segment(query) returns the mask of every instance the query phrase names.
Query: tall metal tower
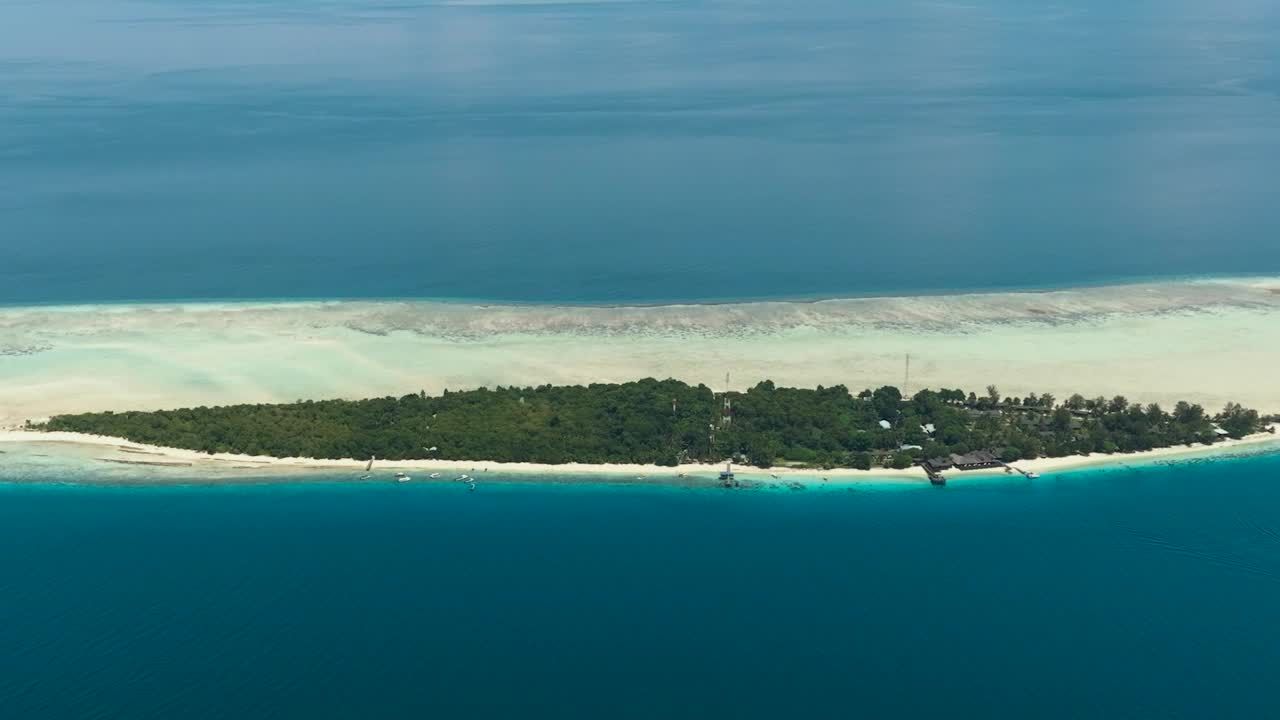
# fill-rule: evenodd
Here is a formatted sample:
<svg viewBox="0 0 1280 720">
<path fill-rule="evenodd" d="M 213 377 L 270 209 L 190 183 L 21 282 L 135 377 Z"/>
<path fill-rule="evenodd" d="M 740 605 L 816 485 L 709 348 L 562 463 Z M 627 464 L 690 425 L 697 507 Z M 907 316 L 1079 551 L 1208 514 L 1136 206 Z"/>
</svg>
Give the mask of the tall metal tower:
<svg viewBox="0 0 1280 720">
<path fill-rule="evenodd" d="M 729 425 L 732 420 L 732 411 L 731 400 L 729 396 L 730 376 L 726 371 L 725 389 L 723 399 L 722 419 L 721 420 L 722 425 Z"/>
</svg>

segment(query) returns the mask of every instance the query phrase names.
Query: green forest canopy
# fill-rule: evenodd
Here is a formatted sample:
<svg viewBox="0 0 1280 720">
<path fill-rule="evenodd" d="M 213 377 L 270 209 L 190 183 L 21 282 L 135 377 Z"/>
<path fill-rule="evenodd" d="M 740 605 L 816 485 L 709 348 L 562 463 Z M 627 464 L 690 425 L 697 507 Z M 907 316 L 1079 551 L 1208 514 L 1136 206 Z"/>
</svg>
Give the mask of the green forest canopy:
<svg viewBox="0 0 1280 720">
<path fill-rule="evenodd" d="M 1213 417 L 1198 405 L 1181 402 L 1171 409 L 1130 403 L 1123 397 L 1087 399 L 1077 394 L 1058 404 L 1051 395 L 1004 399 L 993 386 L 981 396 L 952 389 L 922 390 L 907 399 L 893 386 L 851 394 L 846 387 L 782 388 L 767 380 L 741 393 L 715 393 L 705 385 L 692 386 L 675 380 L 646 379 L 619 384 L 483 388 L 428 397 L 425 393 L 361 400 L 302 401 L 286 404 L 252 404 L 146 412 L 92 413 L 56 416 L 39 428 L 118 436 L 131 441 L 208 452 L 228 452 L 281 457 L 482 460 L 510 462 L 676 464 L 681 462 L 737 460 L 761 466 L 782 465 L 834 467 L 908 466 L 921 459 L 982 449 L 995 449 L 1005 460 L 1102 452 L 1128 452 L 1193 443 L 1212 443 L 1223 434 L 1238 438 L 1263 428 L 1258 413 L 1233 403 Z"/>
</svg>

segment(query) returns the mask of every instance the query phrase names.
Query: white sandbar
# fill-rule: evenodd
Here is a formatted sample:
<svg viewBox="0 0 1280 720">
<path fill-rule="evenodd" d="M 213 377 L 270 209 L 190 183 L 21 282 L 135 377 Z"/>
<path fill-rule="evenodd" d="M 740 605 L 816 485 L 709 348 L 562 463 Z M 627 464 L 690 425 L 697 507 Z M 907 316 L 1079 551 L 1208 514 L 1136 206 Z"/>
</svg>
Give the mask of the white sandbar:
<svg viewBox="0 0 1280 720">
<path fill-rule="evenodd" d="M 1043 292 L 647 307 L 488 306 L 425 302 L 222 303 L 0 308 L 0 427 L 68 412 L 160 408 L 318 398 L 355 398 L 501 385 L 568 384 L 671 377 L 721 388 L 727 371 L 736 390 L 766 379 L 792 386 L 844 384 L 852 389 L 904 383 L 904 355 L 911 353 L 910 389 L 946 386 L 978 391 L 992 383 L 1006 394 L 1125 395 L 1134 401 L 1167 404 L 1184 399 L 1215 409 L 1236 400 L 1266 412 L 1280 412 L 1280 387 L 1275 368 L 1280 355 L 1280 278 L 1204 280 Z"/>
</svg>

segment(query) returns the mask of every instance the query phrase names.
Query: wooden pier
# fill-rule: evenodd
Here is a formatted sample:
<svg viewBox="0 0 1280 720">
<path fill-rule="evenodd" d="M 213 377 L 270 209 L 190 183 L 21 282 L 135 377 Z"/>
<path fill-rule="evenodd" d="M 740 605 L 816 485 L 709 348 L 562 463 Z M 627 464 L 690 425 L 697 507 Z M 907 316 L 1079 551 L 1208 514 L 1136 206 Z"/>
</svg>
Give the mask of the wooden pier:
<svg viewBox="0 0 1280 720">
<path fill-rule="evenodd" d="M 719 474 L 719 478 L 724 488 L 732 488 L 737 486 L 736 479 L 732 469 L 732 463 L 728 462 L 726 465 L 725 470 Z"/>
<path fill-rule="evenodd" d="M 1040 477 L 1038 473 L 1027 471 L 1007 463 L 1001 463 L 1005 469 L 1007 473 L 1017 472 L 1018 473 L 1029 479 L 1035 479 Z"/>
<path fill-rule="evenodd" d="M 946 486 L 946 479 L 942 474 L 934 469 L 929 464 L 925 464 L 921 466 L 925 471 L 932 485 L 937 486 Z"/>
</svg>

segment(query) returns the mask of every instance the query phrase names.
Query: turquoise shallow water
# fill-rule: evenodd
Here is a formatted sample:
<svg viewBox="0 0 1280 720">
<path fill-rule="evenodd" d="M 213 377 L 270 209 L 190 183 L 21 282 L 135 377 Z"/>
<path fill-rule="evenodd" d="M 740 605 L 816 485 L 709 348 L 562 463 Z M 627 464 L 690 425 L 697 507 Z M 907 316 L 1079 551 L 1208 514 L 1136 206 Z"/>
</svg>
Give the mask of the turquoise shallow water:
<svg viewBox="0 0 1280 720">
<path fill-rule="evenodd" d="M 1275 707 L 1270 670 L 1280 658 L 1280 454 L 1254 458 L 1066 474 L 1037 481 L 955 483 L 946 489 L 868 485 L 836 490 L 752 492 L 550 485 L 483 485 L 474 495 L 457 486 L 297 484 L 226 487 L 113 487 L 19 483 L 0 484 L 0 692 L 5 718 L 162 717 L 938 717 L 1266 717 Z"/>
<path fill-rule="evenodd" d="M 190 298 L 423 297 L 545 302 L 629 302 L 849 295 L 1097 283 L 1133 277 L 1280 271 L 1273 169 L 1280 165 L 1278 13 L 1276 3 L 1240 0 L 1214 2 L 997 0 L 961 3 L 896 0 L 483 2 L 148 0 L 0 0 L 0 304 Z"/>
</svg>

